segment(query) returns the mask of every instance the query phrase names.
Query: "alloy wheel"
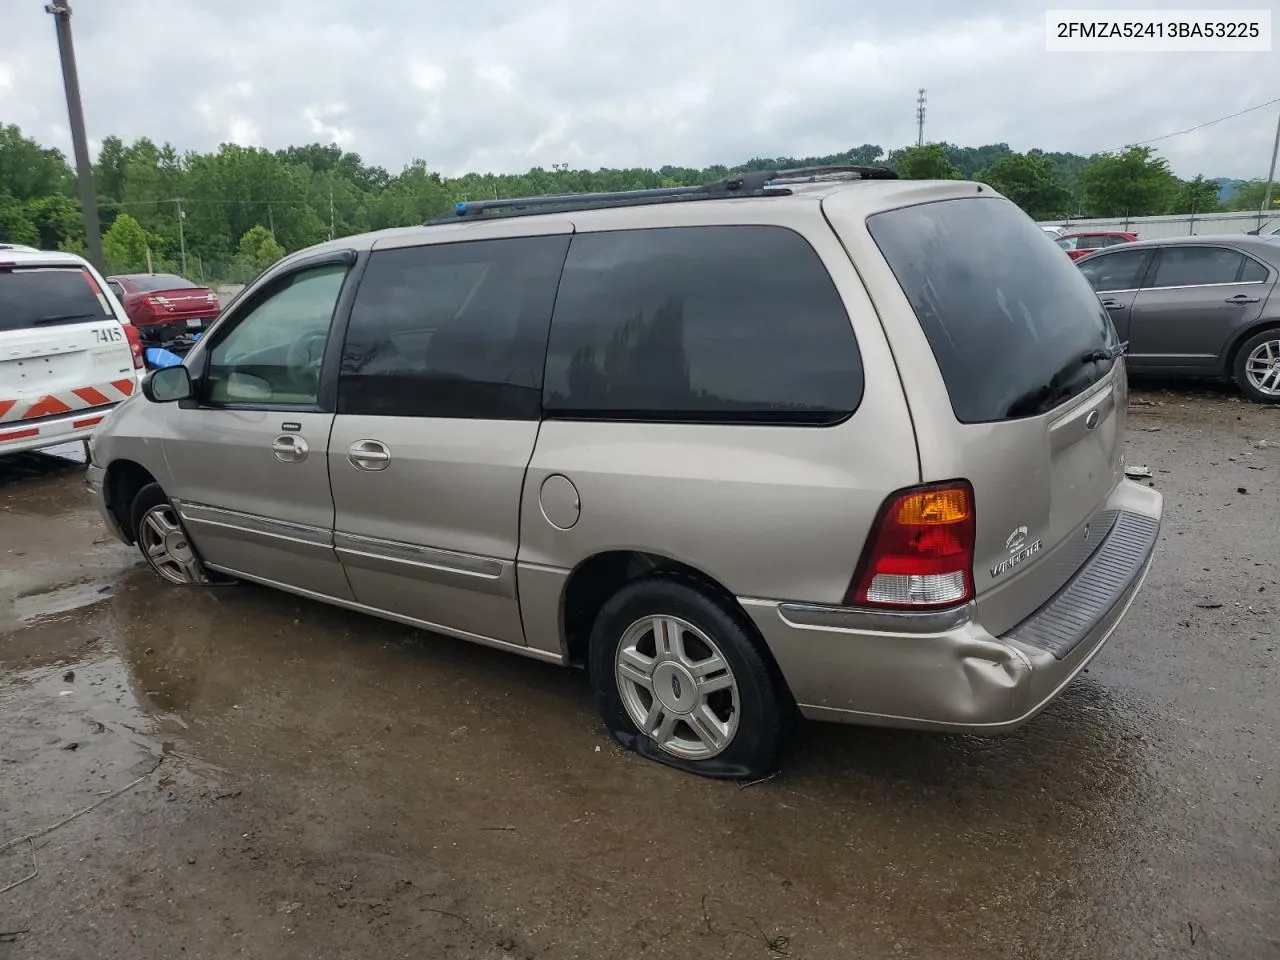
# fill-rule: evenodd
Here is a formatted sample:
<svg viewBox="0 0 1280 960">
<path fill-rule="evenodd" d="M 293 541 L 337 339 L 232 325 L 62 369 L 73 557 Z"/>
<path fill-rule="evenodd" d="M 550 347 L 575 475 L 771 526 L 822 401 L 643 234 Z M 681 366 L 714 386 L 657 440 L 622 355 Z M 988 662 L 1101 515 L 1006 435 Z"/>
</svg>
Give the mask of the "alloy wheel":
<svg viewBox="0 0 1280 960">
<path fill-rule="evenodd" d="M 1275 397 L 1280 396 L 1280 338 L 1259 343 L 1249 354 L 1245 362 L 1244 371 L 1252 387 L 1264 395 Z"/>
<path fill-rule="evenodd" d="M 154 570 L 162 577 L 172 583 L 182 585 L 203 583 L 205 579 L 200 563 L 184 531 L 179 524 L 173 508 L 168 504 L 158 504 L 145 512 L 139 526 L 139 538 L 143 553 Z"/>
<path fill-rule="evenodd" d="M 730 746 L 738 729 L 741 711 L 738 686 L 727 658 L 711 638 L 692 623 L 674 616 L 647 616 L 630 625 L 617 644 L 613 669 L 623 705 L 635 726 L 665 752 L 684 759 L 705 760 L 718 755 Z"/>
</svg>

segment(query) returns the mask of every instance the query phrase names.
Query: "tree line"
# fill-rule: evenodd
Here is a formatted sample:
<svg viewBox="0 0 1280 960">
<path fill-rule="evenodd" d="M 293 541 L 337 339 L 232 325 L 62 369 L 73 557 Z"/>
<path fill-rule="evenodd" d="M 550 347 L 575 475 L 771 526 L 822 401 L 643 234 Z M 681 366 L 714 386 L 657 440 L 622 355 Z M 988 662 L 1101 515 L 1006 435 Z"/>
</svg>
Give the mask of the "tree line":
<svg viewBox="0 0 1280 960">
<path fill-rule="evenodd" d="M 110 272 L 182 271 L 195 280 L 244 282 L 284 254 L 333 237 L 419 223 L 446 212 L 461 200 L 696 185 L 720 179 L 736 172 L 828 164 L 887 165 L 908 179 L 974 179 L 992 185 L 1036 219 L 1207 213 L 1221 209 L 1218 183 L 1200 176 L 1180 180 L 1155 150 L 1144 146 L 1089 157 L 1034 149 L 1020 154 L 1005 144 L 965 147 L 944 143 L 886 151 L 873 143 L 823 157 L 756 158 L 737 166 L 677 167 L 580 170 L 534 168 L 522 174 L 469 174 L 448 179 L 416 159 L 395 175 L 336 145 L 311 144 L 274 151 L 225 143 L 212 153 L 186 152 L 142 138 L 130 144 L 108 135 L 93 168 L 105 254 Z M 82 252 L 84 239 L 74 172 L 62 153 L 24 136 L 17 126 L 0 124 L 0 241 Z M 1242 185 L 1226 204 L 1227 209 L 1258 210 L 1266 185 L 1256 180 Z"/>
</svg>

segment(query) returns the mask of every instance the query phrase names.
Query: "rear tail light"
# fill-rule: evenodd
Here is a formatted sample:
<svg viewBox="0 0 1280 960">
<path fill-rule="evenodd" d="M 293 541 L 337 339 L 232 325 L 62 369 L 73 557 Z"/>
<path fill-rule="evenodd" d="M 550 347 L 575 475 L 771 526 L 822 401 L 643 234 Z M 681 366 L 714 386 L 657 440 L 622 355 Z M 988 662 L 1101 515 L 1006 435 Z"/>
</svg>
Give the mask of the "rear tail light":
<svg viewBox="0 0 1280 960">
<path fill-rule="evenodd" d="M 132 352 L 133 362 L 135 369 L 140 369 L 144 367 L 144 355 L 140 333 L 135 325 L 131 323 L 125 323 L 123 327 Z"/>
<path fill-rule="evenodd" d="M 964 480 L 911 488 L 891 496 L 882 509 L 857 572 L 844 601 L 850 605 L 902 609 L 926 609 L 953 606 L 974 598 L 973 567 L 975 530 L 974 499 L 971 485 Z"/>
</svg>

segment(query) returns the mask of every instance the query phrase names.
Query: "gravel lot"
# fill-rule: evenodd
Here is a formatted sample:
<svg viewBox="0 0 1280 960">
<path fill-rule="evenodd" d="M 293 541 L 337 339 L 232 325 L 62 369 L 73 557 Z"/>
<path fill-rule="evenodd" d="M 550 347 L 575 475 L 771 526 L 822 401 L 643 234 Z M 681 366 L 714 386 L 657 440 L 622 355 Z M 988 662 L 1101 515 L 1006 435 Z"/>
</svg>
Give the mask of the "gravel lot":
<svg viewBox="0 0 1280 960">
<path fill-rule="evenodd" d="M 748 788 L 686 777 L 618 750 L 598 722 L 582 676 L 253 587 L 188 592 L 164 587 L 104 531 L 82 492 L 82 464 L 45 453 L 0 461 L 0 847 L 0 926 L 0 958 L 669 958 L 1230 958 L 1280 957 L 1280 695 L 1280 540 L 1280 410 L 1245 403 L 1225 388 L 1135 384 L 1127 453 L 1166 495 L 1166 522 L 1157 563 L 1127 621 L 1085 676 L 1031 726 L 1000 740 L 815 726 L 800 730 L 781 777 Z"/>
</svg>

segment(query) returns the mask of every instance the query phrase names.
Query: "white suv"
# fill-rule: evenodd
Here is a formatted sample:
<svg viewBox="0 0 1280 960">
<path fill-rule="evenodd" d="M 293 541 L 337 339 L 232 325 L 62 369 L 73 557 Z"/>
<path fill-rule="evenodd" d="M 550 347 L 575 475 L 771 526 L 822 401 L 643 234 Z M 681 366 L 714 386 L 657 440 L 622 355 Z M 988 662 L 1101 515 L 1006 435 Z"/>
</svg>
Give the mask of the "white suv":
<svg viewBox="0 0 1280 960">
<path fill-rule="evenodd" d="M 138 333 L 101 276 L 85 259 L 70 253 L 38 250 L 15 244 L 0 244 L 0 456 L 75 441 L 86 441 L 112 408 L 135 393 L 145 365 Z"/>
</svg>

